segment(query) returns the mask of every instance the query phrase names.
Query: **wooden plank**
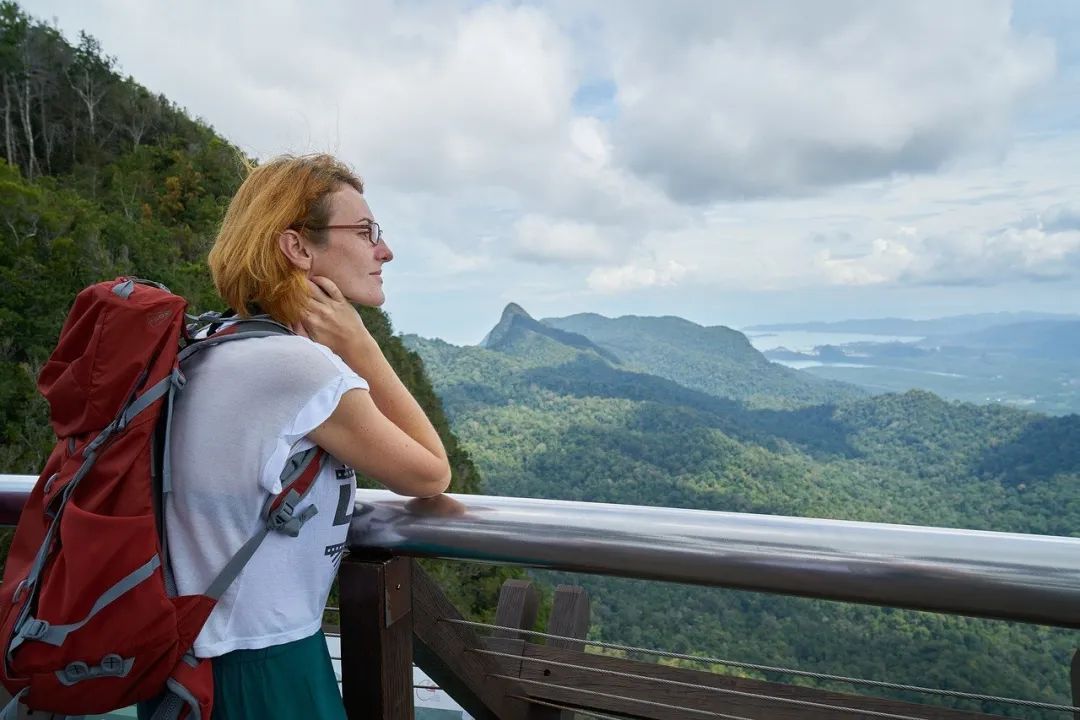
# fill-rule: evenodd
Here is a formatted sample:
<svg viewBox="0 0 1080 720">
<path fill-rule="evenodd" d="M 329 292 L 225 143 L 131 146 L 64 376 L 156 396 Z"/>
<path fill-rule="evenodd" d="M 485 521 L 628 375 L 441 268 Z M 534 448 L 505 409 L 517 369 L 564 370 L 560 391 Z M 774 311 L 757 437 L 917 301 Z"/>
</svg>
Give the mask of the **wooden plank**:
<svg viewBox="0 0 1080 720">
<path fill-rule="evenodd" d="M 588 593 L 581 586 L 559 585 L 555 590 L 552 609 L 547 628 L 547 634 L 579 639 L 583 641 L 587 634 L 590 622 L 590 606 Z M 529 720 L 572 720 L 575 713 L 537 705 L 532 708 L 532 716 Z M 547 638 L 544 642 L 548 647 L 583 652 L 585 648 L 584 642 Z M 519 678 L 524 672 L 523 668 L 519 673 Z M 523 659 L 521 665 L 526 665 Z"/>
<path fill-rule="evenodd" d="M 412 562 L 406 558 L 371 558 L 349 555 L 343 561 L 339 572 L 343 698 L 348 717 L 367 720 L 412 720 L 414 716 L 412 680 L 412 612 L 402 594 Z"/>
<path fill-rule="evenodd" d="M 444 622 L 463 618 L 437 585 L 420 566 L 414 563 L 412 576 L 414 649 L 415 661 L 422 670 L 476 720 L 525 720 L 528 705 L 510 696 L 524 695 L 524 689 L 518 684 L 491 677 L 499 672 L 495 663 L 473 651 L 484 647 L 483 641 L 470 627 Z"/>
<path fill-rule="evenodd" d="M 778 698 L 910 716 L 932 720 L 988 720 L 1001 717 L 894 700 L 849 694 L 742 678 L 535 645 L 526 645 L 520 680 L 529 696 L 570 705 L 658 720 L 680 720 L 684 718 L 706 718 L 711 713 L 722 713 L 760 720 L 849 720 L 859 714 L 736 695 L 709 689 L 715 688 Z M 564 667 L 553 663 L 583 666 L 643 677 L 626 677 Z M 657 682 L 656 678 L 706 687 L 697 688 Z M 677 706 L 683 710 L 675 711 L 661 705 Z"/>
<path fill-rule="evenodd" d="M 583 640 L 586 638 L 590 622 L 590 602 L 588 594 L 581 586 L 558 585 L 555 592 L 547 630 L 548 634 L 576 638 Z M 567 640 L 557 640 L 549 638 L 545 644 L 549 647 L 580 651 L 584 651 L 585 643 Z"/>
<path fill-rule="evenodd" d="M 496 610 L 495 625 L 530 630 L 534 630 L 539 606 L 539 593 L 529 580 L 510 579 L 505 581 L 502 586 Z M 503 638 L 528 640 L 530 636 L 505 630 L 492 631 L 492 638 Z"/>
<path fill-rule="evenodd" d="M 1080 707 L 1080 649 L 1074 652 L 1071 664 L 1070 671 L 1072 705 L 1075 707 Z M 1073 712 L 1074 720 L 1080 720 L 1080 712 Z"/>
</svg>

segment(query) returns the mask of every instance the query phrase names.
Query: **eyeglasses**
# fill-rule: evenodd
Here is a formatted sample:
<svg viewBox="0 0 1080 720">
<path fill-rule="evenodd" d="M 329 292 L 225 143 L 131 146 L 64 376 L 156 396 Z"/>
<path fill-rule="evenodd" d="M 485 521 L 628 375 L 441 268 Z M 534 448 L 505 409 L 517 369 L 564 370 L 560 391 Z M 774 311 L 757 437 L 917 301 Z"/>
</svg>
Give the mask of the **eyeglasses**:
<svg viewBox="0 0 1080 720">
<path fill-rule="evenodd" d="M 378 246 L 383 240 L 383 234 L 380 226 L 377 222 L 372 221 L 359 224 L 339 224 L 311 227 L 305 228 L 313 231 L 319 231 L 333 229 L 350 229 L 360 231 L 367 231 L 366 235 L 368 240 L 372 246 Z"/>
</svg>

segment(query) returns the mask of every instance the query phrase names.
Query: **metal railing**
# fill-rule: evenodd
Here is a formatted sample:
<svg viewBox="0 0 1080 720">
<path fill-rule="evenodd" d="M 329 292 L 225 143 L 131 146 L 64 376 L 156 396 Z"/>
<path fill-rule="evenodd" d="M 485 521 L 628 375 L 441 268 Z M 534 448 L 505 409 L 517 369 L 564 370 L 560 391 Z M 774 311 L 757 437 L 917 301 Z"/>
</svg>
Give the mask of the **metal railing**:
<svg viewBox="0 0 1080 720">
<path fill-rule="evenodd" d="M 912 526 L 491 496 L 444 496 L 423 500 L 403 498 L 387 491 L 359 490 L 347 542 L 354 558 L 343 563 L 341 578 L 341 642 L 347 707 L 381 707 L 379 718 L 406 717 L 392 699 L 406 689 L 406 668 L 411 673 L 413 638 L 425 662 L 420 666 L 478 718 L 556 718 L 572 707 L 591 717 L 677 717 L 745 717 L 716 710 L 720 707 L 763 718 L 798 710 L 801 717 L 970 718 L 986 716 L 939 708 L 910 714 L 923 706 L 736 678 L 585 653 L 586 645 L 612 651 L 641 649 L 584 640 L 588 624 L 587 595 L 583 617 L 573 598 L 557 597 L 552 617 L 563 616 L 546 634 L 532 630 L 538 600 L 527 583 L 504 590 L 495 624 L 464 620 L 410 557 L 441 558 L 699 584 L 1080 628 L 1080 539 Z M 654 651 L 655 656 L 700 661 L 874 687 L 1061 712 L 1077 711 L 1068 705 L 936 689 Z M 0 525 L 14 524 L 36 477 L 0 474 Z M 365 667 L 349 678 L 349 652 Z M 697 706 L 682 699 L 689 690 L 698 694 Z M 529 643 L 531 636 L 544 638 L 546 645 Z M 369 672 L 373 657 L 379 672 Z"/>
<path fill-rule="evenodd" d="M 358 490 L 348 539 L 349 549 L 381 550 L 397 555 L 441 558 L 670 581 L 1027 622 L 1080 629 L 1080 538 L 665 508 L 474 495 L 450 495 L 424 500 L 408 499 L 383 490 Z M 0 474 L 0 525 L 13 523 L 36 477 Z"/>
</svg>

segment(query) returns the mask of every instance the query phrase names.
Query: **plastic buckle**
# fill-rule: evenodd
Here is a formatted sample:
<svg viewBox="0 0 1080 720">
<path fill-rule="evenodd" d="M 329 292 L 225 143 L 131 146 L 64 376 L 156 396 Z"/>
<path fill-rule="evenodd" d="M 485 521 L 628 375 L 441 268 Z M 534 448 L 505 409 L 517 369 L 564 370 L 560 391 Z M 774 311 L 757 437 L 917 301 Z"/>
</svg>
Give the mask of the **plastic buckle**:
<svg viewBox="0 0 1080 720">
<path fill-rule="evenodd" d="M 294 506 L 287 502 L 283 502 L 282 506 L 270 516 L 270 527 L 275 530 L 285 527 L 293 519 L 294 511 Z"/>
<path fill-rule="evenodd" d="M 172 383 L 178 390 L 183 388 L 187 384 L 187 379 L 183 372 L 178 368 L 173 370 L 172 377 Z"/>
<path fill-rule="evenodd" d="M 26 622 L 18 634 L 27 639 L 35 640 L 39 640 L 45 636 L 50 626 L 48 622 L 36 619 L 33 619 Z"/>
<path fill-rule="evenodd" d="M 114 420 L 108 425 L 107 425 L 83 451 L 83 456 L 88 458 L 95 453 L 98 448 L 108 440 L 117 429 L 118 421 Z"/>
</svg>

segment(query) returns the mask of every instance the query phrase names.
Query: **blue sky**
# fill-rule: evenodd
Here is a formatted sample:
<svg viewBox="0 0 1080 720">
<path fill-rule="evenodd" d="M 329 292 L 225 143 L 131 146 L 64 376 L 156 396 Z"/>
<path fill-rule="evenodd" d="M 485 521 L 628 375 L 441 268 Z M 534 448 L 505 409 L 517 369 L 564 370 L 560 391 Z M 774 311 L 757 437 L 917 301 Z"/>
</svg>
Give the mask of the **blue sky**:
<svg viewBox="0 0 1080 720">
<path fill-rule="evenodd" d="M 83 28 L 99 38 L 124 72 L 197 114 L 252 156 L 327 150 L 338 153 L 366 178 L 369 199 L 398 257 L 386 270 L 387 308 L 398 330 L 475 344 L 513 300 L 538 317 L 584 312 L 679 315 L 701 323 L 740 326 L 762 322 L 878 316 L 930 317 L 965 312 L 1021 309 L 1080 312 L 1080 182 L 1080 3 L 1065 1 L 781 0 L 680 2 L 330 2 L 147 3 L 129 0 L 27 2 L 29 13 L 56 21 L 69 38 Z"/>
</svg>

